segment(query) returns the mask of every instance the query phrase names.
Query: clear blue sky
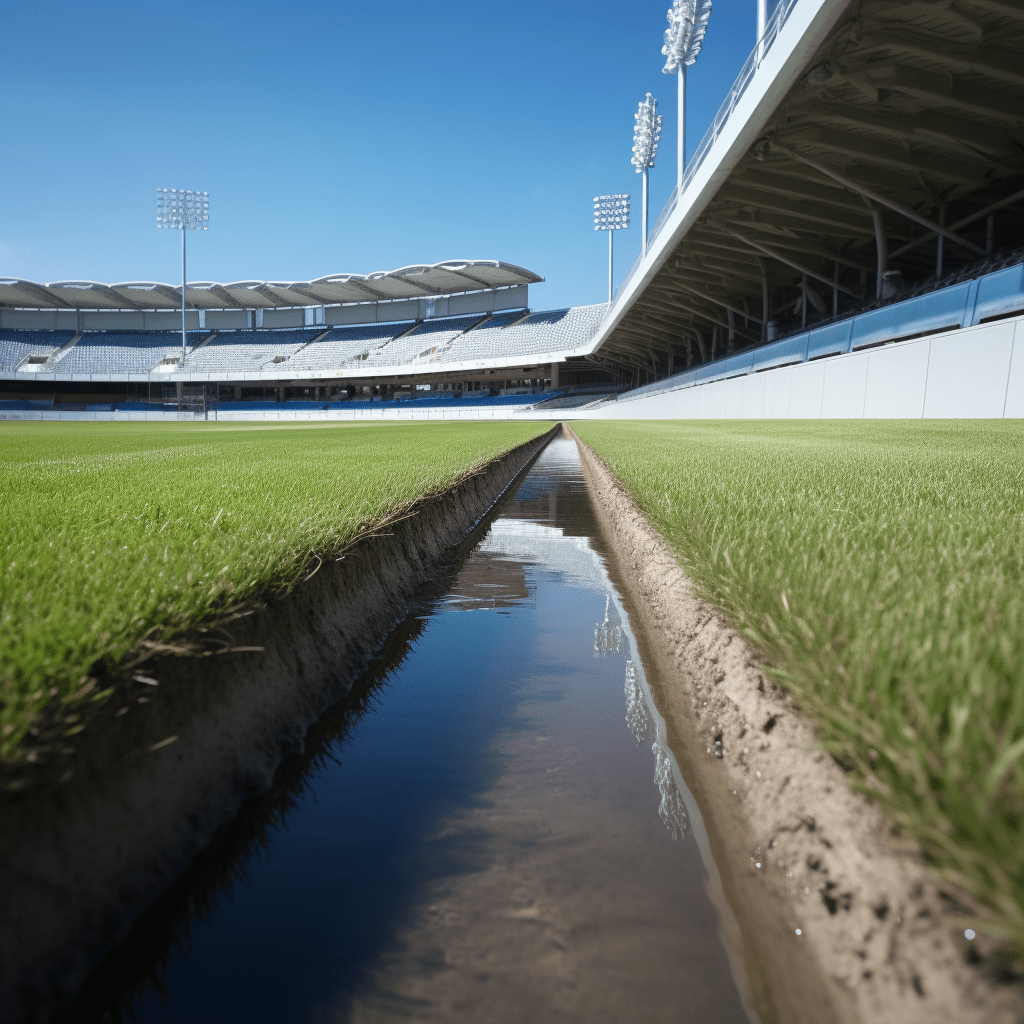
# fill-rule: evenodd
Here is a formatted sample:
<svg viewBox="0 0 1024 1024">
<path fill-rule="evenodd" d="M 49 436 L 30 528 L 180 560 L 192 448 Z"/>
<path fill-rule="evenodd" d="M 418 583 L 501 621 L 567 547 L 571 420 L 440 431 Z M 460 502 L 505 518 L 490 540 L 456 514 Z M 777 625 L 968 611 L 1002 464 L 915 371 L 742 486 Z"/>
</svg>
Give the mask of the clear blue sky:
<svg viewBox="0 0 1024 1024">
<path fill-rule="evenodd" d="M 634 227 L 616 234 L 617 280 L 639 251 L 640 178 L 630 166 L 633 114 L 648 90 L 656 97 L 666 126 L 652 178 L 652 224 L 675 182 L 675 78 L 662 74 L 661 42 L 669 0 L 429 0 L 316 4 L 112 2 L 29 3 L 0 0 L 3 52 L 0 70 L 0 274 L 36 280 L 179 281 L 179 238 L 154 226 L 156 187 L 207 189 L 211 194 L 211 230 L 189 235 L 190 280 L 304 280 L 332 273 L 364 273 L 455 258 L 494 258 L 525 266 L 547 279 L 530 290 L 534 309 L 605 300 L 607 239 L 592 230 L 592 196 L 625 191 L 634 196 Z M 689 77 L 687 149 L 695 148 L 755 41 L 756 0 L 716 0 L 703 50 Z"/>
</svg>

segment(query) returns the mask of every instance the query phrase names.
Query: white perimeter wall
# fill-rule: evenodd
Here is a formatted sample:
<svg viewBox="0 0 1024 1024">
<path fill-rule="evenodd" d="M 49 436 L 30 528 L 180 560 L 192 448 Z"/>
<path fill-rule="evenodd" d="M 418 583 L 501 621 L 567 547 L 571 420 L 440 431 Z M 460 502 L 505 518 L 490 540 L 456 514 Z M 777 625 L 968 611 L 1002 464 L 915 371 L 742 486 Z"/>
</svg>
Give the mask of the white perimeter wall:
<svg viewBox="0 0 1024 1024">
<path fill-rule="evenodd" d="M 566 418 L 689 419 L 780 418 L 1024 418 L 1024 316 L 870 349 L 635 399 L 609 403 L 590 413 L 566 411 Z"/>
</svg>

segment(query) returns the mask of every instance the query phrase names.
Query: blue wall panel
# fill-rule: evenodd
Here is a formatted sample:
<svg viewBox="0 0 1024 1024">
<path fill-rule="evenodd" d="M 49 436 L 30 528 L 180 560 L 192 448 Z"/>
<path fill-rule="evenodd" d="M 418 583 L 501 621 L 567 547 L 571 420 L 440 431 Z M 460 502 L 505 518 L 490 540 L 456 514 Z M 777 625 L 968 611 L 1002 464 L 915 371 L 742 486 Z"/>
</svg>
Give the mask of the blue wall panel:
<svg viewBox="0 0 1024 1024">
<path fill-rule="evenodd" d="M 1024 265 L 1017 265 L 982 278 L 977 282 L 978 288 L 976 303 L 970 323 L 975 324 L 988 317 L 997 316 L 1024 310 Z"/>
</svg>

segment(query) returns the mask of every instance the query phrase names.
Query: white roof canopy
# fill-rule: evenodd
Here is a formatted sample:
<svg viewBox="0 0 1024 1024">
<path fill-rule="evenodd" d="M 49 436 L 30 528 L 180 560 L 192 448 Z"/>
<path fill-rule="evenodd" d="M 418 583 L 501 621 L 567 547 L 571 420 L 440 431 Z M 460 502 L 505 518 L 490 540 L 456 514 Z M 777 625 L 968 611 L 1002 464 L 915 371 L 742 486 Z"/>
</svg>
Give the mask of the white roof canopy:
<svg viewBox="0 0 1024 1024">
<path fill-rule="evenodd" d="M 184 297 L 189 308 L 208 309 L 242 308 L 247 309 L 329 305 L 446 295 L 542 282 L 543 278 L 523 268 L 496 260 L 452 260 L 430 265 L 412 265 L 388 272 L 331 275 L 307 282 L 280 282 L 250 281 L 221 284 L 210 282 L 187 283 Z M 67 281 L 45 284 L 0 277 L 0 307 L 119 310 L 130 309 L 173 309 L 181 307 L 181 287 L 151 282 L 132 282 L 110 285 L 86 281 Z"/>
</svg>

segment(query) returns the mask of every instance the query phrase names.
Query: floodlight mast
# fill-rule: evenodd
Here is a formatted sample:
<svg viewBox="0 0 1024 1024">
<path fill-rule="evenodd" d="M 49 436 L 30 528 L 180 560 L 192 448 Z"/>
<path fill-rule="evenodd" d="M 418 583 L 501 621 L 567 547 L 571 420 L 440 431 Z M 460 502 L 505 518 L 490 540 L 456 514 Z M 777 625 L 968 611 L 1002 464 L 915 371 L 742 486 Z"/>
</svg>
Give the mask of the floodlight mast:
<svg viewBox="0 0 1024 1024">
<path fill-rule="evenodd" d="M 157 228 L 181 229 L 182 284 L 181 289 L 182 329 L 182 364 L 186 357 L 186 249 L 185 234 L 186 230 L 208 230 L 209 212 L 209 192 L 157 188 Z"/>
<path fill-rule="evenodd" d="M 664 43 L 661 52 L 667 59 L 662 73 L 677 75 L 677 193 L 681 191 L 685 162 L 686 68 L 695 62 L 699 53 L 712 9 L 712 0 L 674 0 L 673 5 L 667 12 L 669 27 L 664 34 Z M 765 0 L 758 0 L 760 13 Z"/>
<path fill-rule="evenodd" d="M 643 174 L 642 223 L 642 239 L 641 254 L 646 255 L 648 242 L 648 187 L 649 169 L 654 166 L 655 159 L 662 129 L 662 116 L 656 113 L 657 102 L 648 91 L 645 100 L 640 103 L 635 119 L 633 154 L 631 161 L 637 173 Z"/>
<path fill-rule="evenodd" d="M 630 198 L 628 194 L 594 196 L 594 229 L 598 231 L 603 230 L 608 232 L 609 244 L 608 301 L 611 304 L 613 293 L 613 235 L 615 230 L 629 228 Z"/>
</svg>

